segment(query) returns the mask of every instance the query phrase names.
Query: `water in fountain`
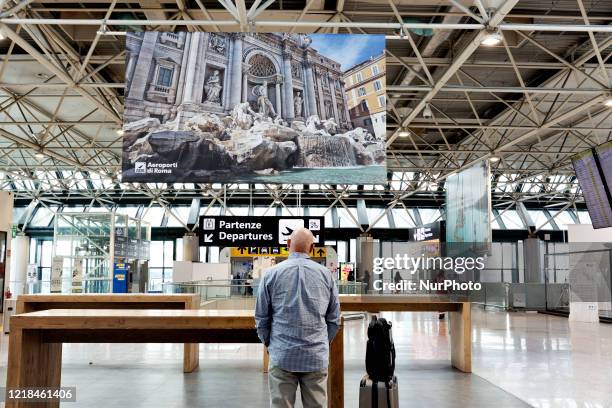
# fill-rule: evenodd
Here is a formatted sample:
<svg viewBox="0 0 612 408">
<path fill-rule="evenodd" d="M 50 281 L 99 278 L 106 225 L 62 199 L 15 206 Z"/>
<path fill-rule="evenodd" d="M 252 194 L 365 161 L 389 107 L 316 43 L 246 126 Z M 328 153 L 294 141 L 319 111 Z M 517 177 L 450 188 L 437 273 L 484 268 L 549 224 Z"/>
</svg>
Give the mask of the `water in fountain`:
<svg viewBox="0 0 612 408">
<path fill-rule="evenodd" d="M 298 142 L 299 156 L 297 163 L 297 167 L 315 168 L 320 167 L 342 167 L 357 166 L 357 160 L 353 143 L 349 137 L 343 136 L 307 135 L 302 135 L 297 138 Z"/>
</svg>

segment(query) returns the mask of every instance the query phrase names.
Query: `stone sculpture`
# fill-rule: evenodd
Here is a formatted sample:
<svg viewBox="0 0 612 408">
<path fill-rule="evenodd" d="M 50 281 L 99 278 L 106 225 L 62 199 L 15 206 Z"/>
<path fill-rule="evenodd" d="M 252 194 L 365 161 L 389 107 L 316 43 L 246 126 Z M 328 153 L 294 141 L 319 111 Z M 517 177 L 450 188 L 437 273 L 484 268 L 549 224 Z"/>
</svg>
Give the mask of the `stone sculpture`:
<svg viewBox="0 0 612 408">
<path fill-rule="evenodd" d="M 220 54 L 225 55 L 226 47 L 226 43 L 225 38 L 213 33 L 210 34 L 210 39 L 209 44 L 210 48 Z"/>
<path fill-rule="evenodd" d="M 294 98 L 294 111 L 295 117 L 301 117 L 302 115 L 302 104 L 303 100 L 300 93 L 299 90 Z"/>
<path fill-rule="evenodd" d="M 215 69 L 206 81 L 205 89 L 206 97 L 206 102 L 220 103 L 220 95 L 222 88 L 220 82 L 219 71 Z"/>
<path fill-rule="evenodd" d="M 267 86 L 266 82 L 263 83 L 265 84 L 254 87 L 253 92 L 256 97 L 257 95 L 257 107 L 259 115 L 264 119 L 269 117 L 273 117 L 277 116 L 273 106 L 271 102 L 264 92 Z"/>
</svg>

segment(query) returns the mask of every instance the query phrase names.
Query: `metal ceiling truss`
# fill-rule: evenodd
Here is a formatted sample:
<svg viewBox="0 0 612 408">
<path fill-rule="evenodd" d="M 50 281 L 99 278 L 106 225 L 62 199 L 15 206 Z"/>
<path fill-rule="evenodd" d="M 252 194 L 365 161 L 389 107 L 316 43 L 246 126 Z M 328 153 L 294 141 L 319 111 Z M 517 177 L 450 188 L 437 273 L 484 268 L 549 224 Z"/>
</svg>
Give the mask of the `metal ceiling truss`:
<svg viewBox="0 0 612 408">
<path fill-rule="evenodd" d="M 354 209 L 361 198 L 370 207 L 381 207 L 380 214 L 365 227 L 347 210 L 356 228 L 365 231 L 400 207 L 418 224 L 408 208 L 419 206 L 441 207 L 444 203 L 444 181 L 449 176 L 477 162 L 491 160 L 493 199 L 496 217 L 518 206 L 547 208 L 550 225 L 561 212 L 585 207 L 571 164 L 571 155 L 612 139 L 612 110 L 603 103 L 612 97 L 612 4 L 590 0 L 565 1 L 562 9 L 529 0 L 456 0 L 420 2 L 418 7 L 404 0 L 372 1 L 338 0 L 333 7 L 321 0 L 278 2 L 274 0 L 195 0 L 194 4 L 183 0 L 154 2 L 143 0 L 98 0 L 89 8 L 89 0 L 56 2 L 31 0 L 0 0 L 0 33 L 7 38 L 0 43 L 0 188 L 14 190 L 20 206 L 29 204 L 28 214 L 42 206 L 54 211 L 75 204 L 112 209 L 119 205 L 163 206 L 167 218 L 180 220 L 174 208 L 200 199 L 203 212 L 219 207 L 229 215 L 236 206 L 265 206 L 270 215 L 279 208 L 296 215 L 307 206 L 318 206 L 330 211 Z M 268 31 L 387 34 L 387 57 L 388 155 L 389 183 L 379 186 L 321 185 L 217 185 L 120 183 L 121 136 L 117 134 L 122 118 L 124 57 L 123 37 L 125 29 L 152 30 L 186 29 L 192 31 Z M 489 49 L 480 42 L 497 31 L 502 43 Z"/>
</svg>

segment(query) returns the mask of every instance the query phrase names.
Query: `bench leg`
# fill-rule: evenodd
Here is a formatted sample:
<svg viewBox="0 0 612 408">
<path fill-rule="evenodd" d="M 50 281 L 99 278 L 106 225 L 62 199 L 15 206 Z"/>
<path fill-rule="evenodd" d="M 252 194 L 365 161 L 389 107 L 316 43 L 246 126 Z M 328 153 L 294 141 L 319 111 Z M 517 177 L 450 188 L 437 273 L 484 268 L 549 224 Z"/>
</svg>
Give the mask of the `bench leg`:
<svg viewBox="0 0 612 408">
<path fill-rule="evenodd" d="M 269 367 L 269 354 L 267 349 L 268 348 L 264 346 L 263 349 L 263 363 L 262 372 L 264 373 L 268 373 Z"/>
<path fill-rule="evenodd" d="M 183 369 L 184 373 L 190 373 L 194 371 L 198 368 L 199 364 L 199 343 L 184 343 L 184 360 Z"/>
<path fill-rule="evenodd" d="M 328 408 L 344 408 L 344 369 L 343 324 L 342 322 L 335 337 L 330 346 L 330 360 L 328 374 Z"/>
<path fill-rule="evenodd" d="M 43 343 L 41 331 L 35 330 L 24 330 L 11 328 L 9 343 L 9 354 L 7 372 L 7 388 L 42 387 L 61 387 L 61 365 L 62 343 Z M 11 400 L 6 402 L 5 408 L 59 408 L 60 401 L 32 402 Z"/>
<path fill-rule="evenodd" d="M 472 373 L 471 362 L 471 308 L 470 303 L 463 303 L 459 311 L 449 312 L 450 326 L 451 359 L 453 367 L 461 371 L 468 373 Z"/>
</svg>

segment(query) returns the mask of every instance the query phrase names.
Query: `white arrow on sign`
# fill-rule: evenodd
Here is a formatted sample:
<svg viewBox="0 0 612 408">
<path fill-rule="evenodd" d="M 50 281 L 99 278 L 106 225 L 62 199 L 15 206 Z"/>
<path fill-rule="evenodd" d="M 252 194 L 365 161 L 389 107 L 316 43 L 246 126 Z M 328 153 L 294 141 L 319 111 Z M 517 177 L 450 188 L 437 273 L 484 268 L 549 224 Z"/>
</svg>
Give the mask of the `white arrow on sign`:
<svg viewBox="0 0 612 408">
<path fill-rule="evenodd" d="M 204 237 L 204 242 L 208 243 L 212 243 L 213 241 L 213 234 L 211 233 L 209 234 L 205 234 Z"/>
</svg>

